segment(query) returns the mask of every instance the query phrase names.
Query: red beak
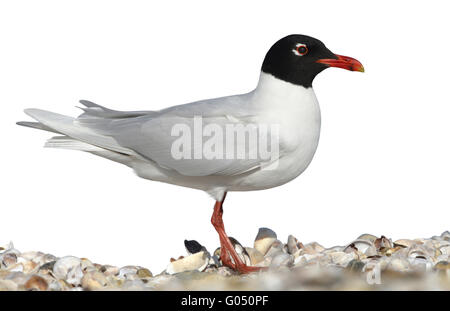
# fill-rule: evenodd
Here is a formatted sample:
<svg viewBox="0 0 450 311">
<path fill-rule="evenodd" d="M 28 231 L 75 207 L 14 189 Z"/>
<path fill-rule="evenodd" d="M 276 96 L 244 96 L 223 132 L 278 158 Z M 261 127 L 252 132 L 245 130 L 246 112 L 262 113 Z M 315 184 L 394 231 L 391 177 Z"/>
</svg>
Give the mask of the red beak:
<svg viewBox="0 0 450 311">
<path fill-rule="evenodd" d="M 336 55 L 338 59 L 321 59 L 317 60 L 317 63 L 320 63 L 325 64 L 331 67 L 333 67 L 342 68 L 347 70 L 354 71 L 364 72 L 364 68 L 362 64 L 357 60 L 353 58 L 345 56 L 340 55 Z"/>
</svg>

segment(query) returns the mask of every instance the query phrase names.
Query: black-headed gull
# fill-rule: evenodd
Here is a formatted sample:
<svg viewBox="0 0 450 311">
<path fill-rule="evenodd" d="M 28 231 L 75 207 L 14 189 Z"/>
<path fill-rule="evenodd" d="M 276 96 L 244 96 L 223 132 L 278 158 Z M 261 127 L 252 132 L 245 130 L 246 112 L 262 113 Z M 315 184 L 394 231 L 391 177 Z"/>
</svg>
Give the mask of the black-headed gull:
<svg viewBox="0 0 450 311">
<path fill-rule="evenodd" d="M 321 119 L 319 106 L 312 87 L 312 82 L 316 75 L 328 67 L 337 67 L 355 71 L 365 71 L 360 62 L 352 58 L 334 54 L 319 40 L 305 35 L 289 35 L 276 42 L 269 50 L 263 63 L 258 84 L 254 90 L 245 94 L 209 99 L 156 111 L 119 111 L 108 109 L 88 101 L 82 101 L 84 112 L 76 118 L 37 109 L 26 109 L 25 113 L 39 122 L 19 122 L 17 124 L 58 133 L 45 146 L 85 151 L 129 166 L 142 178 L 203 190 L 210 194 L 216 201 L 211 221 L 219 235 L 221 246 L 221 259 L 223 264 L 243 273 L 256 271 L 260 268 L 245 265 L 236 252 L 225 231 L 222 219 L 222 205 L 228 191 L 247 191 L 271 188 L 287 183 L 302 173 L 310 163 L 318 145 Z"/>
</svg>

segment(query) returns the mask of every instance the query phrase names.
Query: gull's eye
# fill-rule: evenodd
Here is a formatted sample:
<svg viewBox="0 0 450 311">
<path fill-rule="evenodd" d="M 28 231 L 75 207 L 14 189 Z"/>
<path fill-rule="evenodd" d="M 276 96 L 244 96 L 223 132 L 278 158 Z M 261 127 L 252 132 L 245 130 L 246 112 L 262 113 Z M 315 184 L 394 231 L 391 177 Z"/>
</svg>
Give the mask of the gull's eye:
<svg viewBox="0 0 450 311">
<path fill-rule="evenodd" d="M 295 49 L 291 50 L 293 51 L 295 55 L 299 56 L 303 56 L 308 53 L 308 49 L 306 45 L 304 44 L 299 44 L 301 43 L 297 44 Z"/>
</svg>

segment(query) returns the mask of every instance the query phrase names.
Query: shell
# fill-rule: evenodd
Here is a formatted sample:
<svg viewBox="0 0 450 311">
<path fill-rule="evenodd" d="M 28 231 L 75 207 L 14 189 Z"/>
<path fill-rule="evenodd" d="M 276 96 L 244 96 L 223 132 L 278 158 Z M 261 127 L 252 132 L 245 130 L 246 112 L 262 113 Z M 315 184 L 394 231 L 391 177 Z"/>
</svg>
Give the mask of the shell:
<svg viewBox="0 0 450 311">
<path fill-rule="evenodd" d="M 68 284 L 75 285 L 75 286 L 80 285 L 83 275 L 81 267 L 81 261 L 79 258 L 72 256 L 63 257 L 56 261 L 53 267 L 53 273 L 56 279 L 65 280 Z"/>
<path fill-rule="evenodd" d="M 376 250 L 372 242 L 368 240 L 360 239 L 354 241 L 344 248 L 344 252 L 350 252 L 355 250 L 355 249 L 359 252 L 363 254 L 369 253 L 371 254 L 366 256 L 371 256 L 376 255 Z"/>
<path fill-rule="evenodd" d="M 26 290 L 31 290 L 46 291 L 48 288 L 49 287 L 47 281 L 42 277 L 38 275 L 32 275 L 27 281 L 24 286 Z"/>
<path fill-rule="evenodd" d="M 108 285 L 107 279 L 104 274 L 101 273 L 97 271 L 91 271 L 86 273 L 83 277 L 81 281 L 81 285 L 83 289 L 91 291 L 95 290 L 99 290 L 102 289 Z"/>
<path fill-rule="evenodd" d="M 394 246 L 407 247 L 411 247 L 419 243 L 418 241 L 407 239 L 402 239 L 394 241 Z"/>
<path fill-rule="evenodd" d="M 249 255 L 246 251 L 244 247 L 234 238 L 233 237 L 229 237 L 230 240 L 236 252 L 244 264 L 249 265 L 251 264 L 251 260 Z M 234 262 L 233 258 L 232 261 Z"/>
<path fill-rule="evenodd" d="M 151 278 L 153 276 L 150 270 L 149 270 L 145 268 L 141 268 L 136 272 L 138 273 L 136 273 L 139 278 Z"/>
<path fill-rule="evenodd" d="M 408 258 L 421 258 L 432 261 L 435 259 L 435 252 L 431 249 L 423 245 L 417 245 L 409 249 L 408 256 Z"/>
<path fill-rule="evenodd" d="M 297 239 L 292 235 L 289 235 L 288 237 L 287 246 L 289 254 L 295 254 L 299 249 L 299 243 Z"/>
<path fill-rule="evenodd" d="M 382 236 L 374 241 L 374 245 L 379 252 L 381 251 L 381 252 L 391 248 L 393 247 L 392 241 L 384 236 L 382 234 Z"/>
<path fill-rule="evenodd" d="M 202 271 L 205 269 L 208 264 L 209 260 L 209 256 L 206 252 L 202 251 L 172 262 L 167 266 L 166 271 L 169 274 L 173 274 L 182 272 L 195 270 Z"/>
<path fill-rule="evenodd" d="M 206 250 L 200 243 L 195 240 L 184 240 L 184 244 L 187 251 L 189 255 L 194 254 L 201 251 Z"/>
<path fill-rule="evenodd" d="M 272 230 L 271 229 L 262 227 L 263 228 L 259 228 L 259 230 L 254 242 L 254 248 L 260 252 L 261 254 L 265 255 L 272 245 L 277 239 L 277 237 L 276 233 Z"/>
<path fill-rule="evenodd" d="M 16 254 L 11 252 L 12 253 L 6 253 L 1 256 L 1 265 L 6 268 L 7 268 L 16 264 L 18 260 L 18 258 Z"/>
<path fill-rule="evenodd" d="M 264 260 L 264 255 L 254 248 L 246 247 L 245 250 L 246 250 L 248 255 L 249 255 L 251 265 L 256 265 Z"/>
<path fill-rule="evenodd" d="M 133 266 L 129 265 L 131 266 L 125 266 L 119 269 L 117 277 L 120 279 L 134 280 L 140 278 L 137 276 L 137 272 L 139 269 L 139 267 Z"/>
<path fill-rule="evenodd" d="M 363 234 L 359 236 L 356 240 L 363 240 L 373 243 L 379 238 L 375 236 L 370 234 Z"/>
</svg>

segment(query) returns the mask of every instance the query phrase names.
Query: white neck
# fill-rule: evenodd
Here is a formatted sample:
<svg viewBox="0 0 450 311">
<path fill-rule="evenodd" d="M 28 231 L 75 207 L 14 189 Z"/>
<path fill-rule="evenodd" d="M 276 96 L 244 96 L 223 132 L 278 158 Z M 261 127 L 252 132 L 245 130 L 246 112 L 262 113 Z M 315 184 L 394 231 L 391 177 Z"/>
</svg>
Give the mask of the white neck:
<svg viewBox="0 0 450 311">
<path fill-rule="evenodd" d="M 302 106 L 318 106 L 318 103 L 312 87 L 308 88 L 290 83 L 279 79 L 270 74 L 261 72 L 258 84 L 253 93 L 252 103 L 262 109 L 280 109 L 294 111 L 298 110 Z"/>
</svg>

